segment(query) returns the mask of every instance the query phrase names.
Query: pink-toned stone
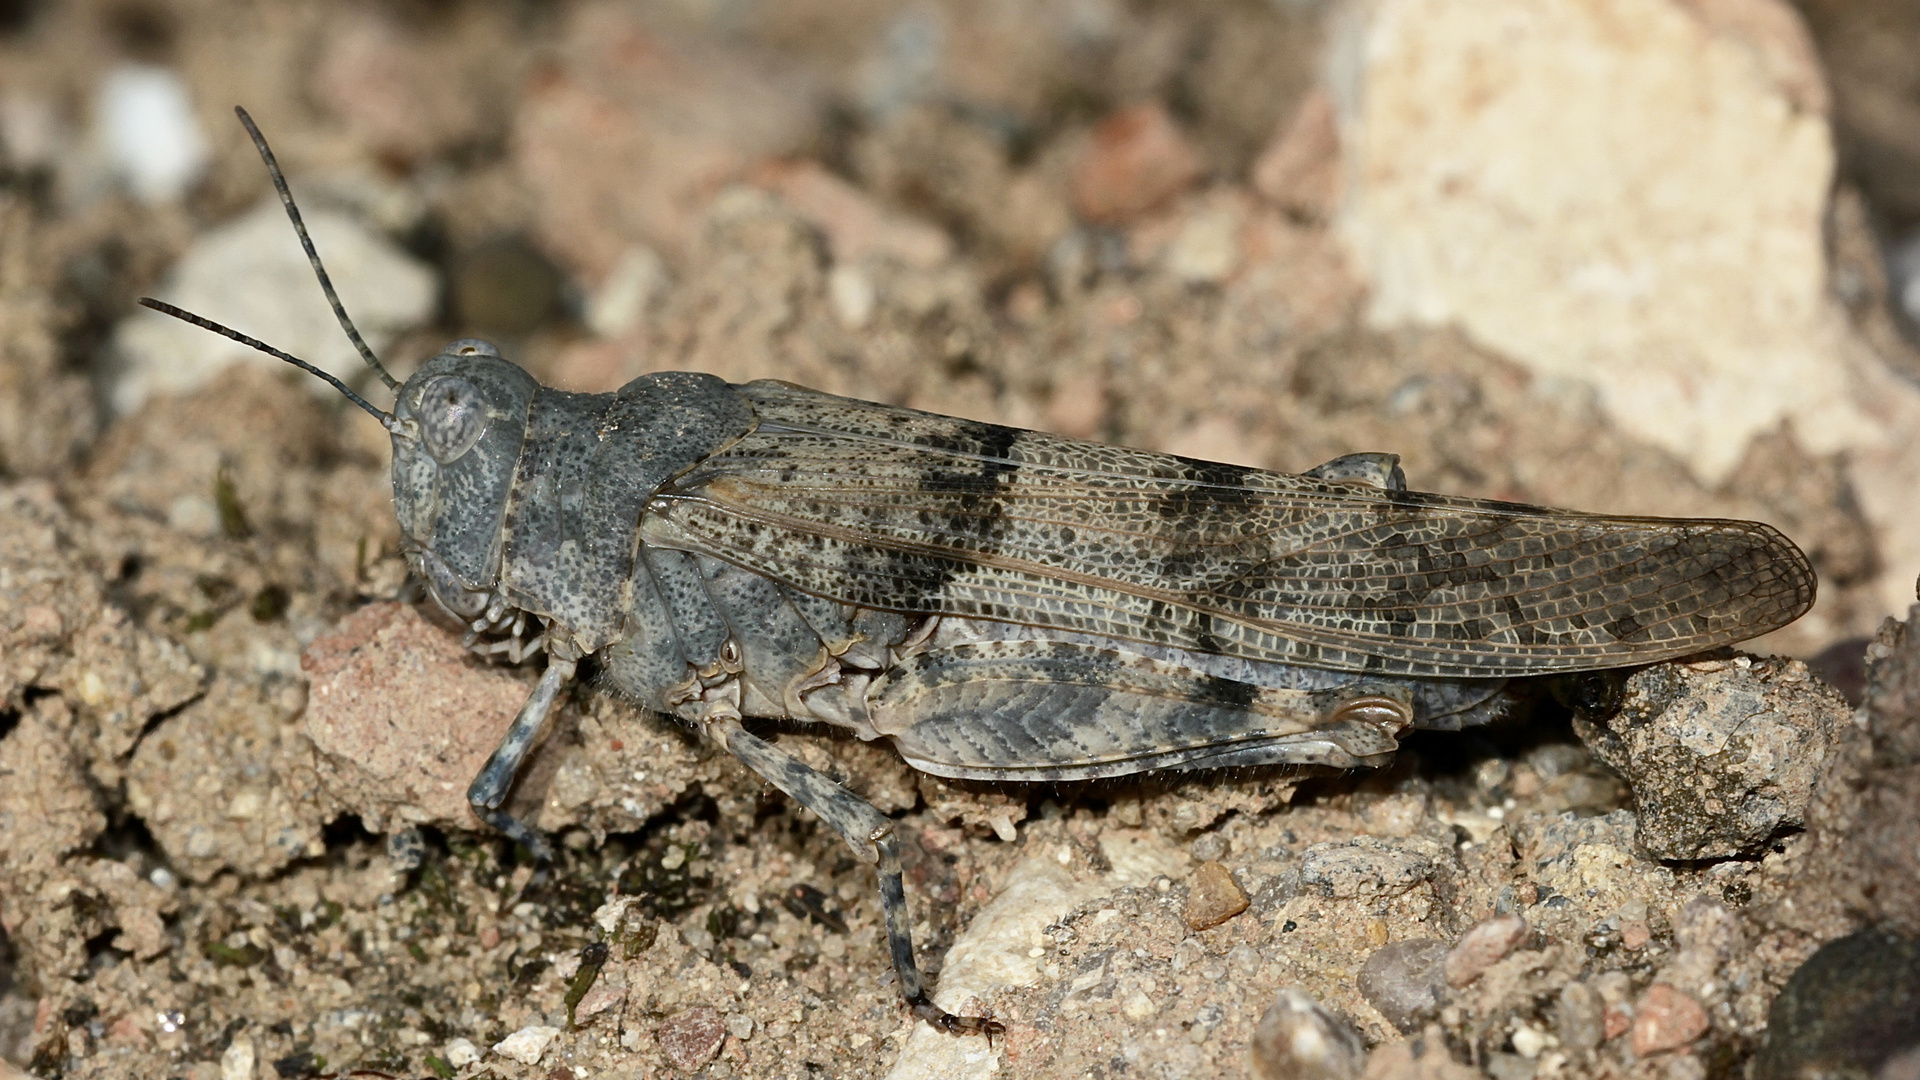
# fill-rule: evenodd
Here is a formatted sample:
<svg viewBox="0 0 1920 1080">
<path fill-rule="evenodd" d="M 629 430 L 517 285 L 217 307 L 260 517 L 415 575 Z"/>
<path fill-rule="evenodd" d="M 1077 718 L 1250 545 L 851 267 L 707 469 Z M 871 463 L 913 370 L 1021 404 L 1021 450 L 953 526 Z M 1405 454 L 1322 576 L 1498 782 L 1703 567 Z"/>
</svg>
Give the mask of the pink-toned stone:
<svg viewBox="0 0 1920 1080">
<path fill-rule="evenodd" d="M 706 1006 L 698 1006 L 680 1012 L 663 1024 L 657 1034 L 657 1040 L 664 1055 L 678 1068 L 686 1072 L 693 1072 L 703 1067 L 718 1053 L 726 1036 L 724 1022 L 717 1010 Z"/>
<path fill-rule="evenodd" d="M 1327 220 L 1337 206 L 1340 164 L 1340 146 L 1332 98 L 1323 88 L 1311 91 L 1277 130 L 1274 137 L 1253 166 L 1250 179 L 1256 192 L 1291 215 L 1314 222 Z"/>
<path fill-rule="evenodd" d="M 1484 920 L 1469 930 L 1448 954 L 1444 963 L 1444 970 L 1448 984 L 1458 988 L 1468 985 L 1526 940 L 1530 931 L 1526 921 L 1518 915 L 1502 915 Z"/>
<path fill-rule="evenodd" d="M 1631 1027 L 1631 1046 L 1634 1054 L 1640 1057 L 1681 1048 L 1708 1032 L 1710 1021 L 1703 1007 L 1691 996 L 1665 983 L 1654 983 L 1636 1004 Z"/>
<path fill-rule="evenodd" d="M 874 255 L 918 267 L 932 267 L 946 260 L 952 252 L 952 242 L 940 228 L 884 206 L 863 191 L 810 160 L 792 160 L 770 163 L 756 172 L 755 181 L 773 193 L 825 235 L 835 262 L 851 263 Z"/>
<path fill-rule="evenodd" d="M 1163 206 L 1199 178 L 1204 170 L 1201 159 L 1162 104 L 1145 102 L 1119 110 L 1102 121 L 1072 172 L 1072 193 L 1075 210 L 1087 220 L 1102 223 L 1124 222 Z"/>
<path fill-rule="evenodd" d="M 335 633 L 313 641 L 301 659 L 311 683 L 304 725 L 318 755 L 316 765 L 328 790 L 376 830 L 384 830 L 389 819 L 465 829 L 478 827 L 465 798 L 467 786 L 496 746 L 528 693 L 528 687 L 502 669 L 490 668 L 469 657 L 453 634 L 429 623 L 411 607 L 391 602 L 368 605 L 344 620 Z"/>
<path fill-rule="evenodd" d="M 380 152 L 406 158 L 422 157 L 481 133 L 491 113 L 503 107 L 506 87 L 511 80 L 496 61 L 501 29 L 484 14 L 476 12 L 448 20 L 449 25 L 430 35 L 375 12 L 342 8 L 324 34 L 316 35 L 321 49 L 308 86 L 315 99 L 347 122 L 351 131 Z"/>
</svg>

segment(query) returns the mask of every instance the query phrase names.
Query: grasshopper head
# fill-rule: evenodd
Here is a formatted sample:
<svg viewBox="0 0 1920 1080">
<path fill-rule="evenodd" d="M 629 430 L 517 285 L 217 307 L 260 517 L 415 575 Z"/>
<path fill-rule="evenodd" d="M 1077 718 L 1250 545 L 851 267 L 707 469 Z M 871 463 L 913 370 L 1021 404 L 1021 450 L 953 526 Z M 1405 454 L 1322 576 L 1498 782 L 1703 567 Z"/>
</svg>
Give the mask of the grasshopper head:
<svg viewBox="0 0 1920 1080">
<path fill-rule="evenodd" d="M 529 407 L 539 384 L 486 341 L 462 338 L 444 347 L 398 389 L 392 416 L 394 506 L 407 557 L 446 610 L 468 622 L 486 611 L 499 575 L 502 524 L 524 437 Z"/>
</svg>

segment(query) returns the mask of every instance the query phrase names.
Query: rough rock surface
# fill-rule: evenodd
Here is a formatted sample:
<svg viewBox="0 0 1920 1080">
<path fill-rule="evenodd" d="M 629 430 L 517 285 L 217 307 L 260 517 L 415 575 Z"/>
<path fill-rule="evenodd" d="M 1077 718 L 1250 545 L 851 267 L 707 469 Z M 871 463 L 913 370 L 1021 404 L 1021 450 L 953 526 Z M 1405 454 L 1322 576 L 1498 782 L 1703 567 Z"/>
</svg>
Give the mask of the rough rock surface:
<svg viewBox="0 0 1920 1080">
<path fill-rule="evenodd" d="M 1826 774 L 1838 740 L 1854 721 L 1845 701 L 1798 662 L 1741 656 L 1694 662 L 1686 673 L 1671 665 L 1656 665 L 1628 678 L 1618 710 L 1598 719 L 1577 718 L 1574 726 L 1598 758 L 1625 778 L 1635 794 L 1636 842 L 1646 854 L 1669 860 L 1721 858 L 1751 853 L 1783 830 L 1803 827 L 1814 790 Z"/>
</svg>

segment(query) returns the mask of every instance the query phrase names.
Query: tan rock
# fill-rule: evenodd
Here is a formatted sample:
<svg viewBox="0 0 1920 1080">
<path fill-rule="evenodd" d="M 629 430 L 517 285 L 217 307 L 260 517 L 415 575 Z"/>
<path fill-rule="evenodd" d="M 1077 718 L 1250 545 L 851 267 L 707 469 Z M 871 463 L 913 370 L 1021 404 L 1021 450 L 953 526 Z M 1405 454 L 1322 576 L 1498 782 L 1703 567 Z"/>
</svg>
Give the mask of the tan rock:
<svg viewBox="0 0 1920 1080">
<path fill-rule="evenodd" d="M 823 232 L 836 262 L 851 263 L 874 257 L 896 260 L 911 266 L 932 267 L 946 260 L 952 252 L 952 241 L 938 227 L 878 204 L 870 195 L 828 171 L 816 162 L 802 160 L 777 163 L 759 170 L 754 179 L 780 197 L 782 201 Z"/>
<path fill-rule="evenodd" d="M 489 668 L 468 657 L 456 637 L 426 622 L 414 609 L 397 603 L 371 604 L 343 621 L 336 633 L 316 640 L 303 655 L 302 665 L 311 680 L 304 728 L 318 753 L 318 768 L 329 790 L 375 831 L 414 823 L 466 829 L 479 827 L 466 801 L 466 788 L 497 745 L 526 697 L 529 688 L 502 669 Z"/>
<path fill-rule="evenodd" d="M 1705 1034 L 1710 1026 L 1709 1018 L 1700 1004 L 1687 994 L 1665 983 L 1654 983 L 1635 1006 L 1631 1029 L 1631 1044 L 1634 1054 L 1640 1057 L 1681 1048 Z"/>
<path fill-rule="evenodd" d="M 535 81 L 521 104 L 512 137 L 516 170 L 529 189 L 539 193 L 536 209 L 539 234 L 548 249 L 591 286 L 600 284 L 633 242 L 651 244 L 672 262 L 684 257 L 697 236 L 700 211 L 720 188 L 742 177 L 754 162 L 805 147 L 818 122 L 807 89 L 767 64 L 747 64 L 737 55 L 712 53 L 656 35 L 621 5 L 595 2 L 573 10 L 557 47 L 558 65 L 545 77 Z"/>
<path fill-rule="evenodd" d="M 1706 6 L 1663 0 L 1632 0 L 1599 6 L 1564 0 L 1388 0 L 1372 9 L 1352 47 L 1364 65 L 1342 90 L 1348 192 L 1340 225 L 1373 291 L 1371 317 L 1379 325 L 1452 322 L 1544 376 L 1592 381 L 1605 408 L 1624 429 L 1681 457 L 1710 483 L 1728 474 L 1752 436 L 1789 417 L 1811 450 L 1823 452 L 1873 439 L 1879 429 L 1856 399 L 1845 354 L 1849 339 L 1827 296 L 1823 221 L 1834 156 L 1819 79 L 1792 12 L 1777 0 L 1734 0 Z"/>
<path fill-rule="evenodd" d="M 1224 865 L 1216 861 L 1209 861 L 1201 864 L 1195 871 L 1184 916 L 1189 927 L 1196 931 L 1206 930 L 1223 923 L 1246 910 L 1250 901 Z"/>
<path fill-rule="evenodd" d="M 1517 915 L 1502 915 L 1484 920 L 1470 929 L 1447 955 L 1444 964 L 1446 982 L 1455 987 L 1466 986 L 1525 941 L 1529 933 L 1529 928 L 1524 918 Z"/>
<path fill-rule="evenodd" d="M 1254 164 L 1250 179 L 1255 190 L 1288 214 L 1311 221 L 1324 221 L 1336 210 L 1339 193 L 1340 144 L 1333 99 L 1324 89 L 1316 89 L 1308 94 L 1275 133 L 1274 138 Z"/>
<path fill-rule="evenodd" d="M 1091 142 L 1075 166 L 1072 178 L 1074 207 L 1085 219 L 1097 222 L 1125 221 L 1163 205 L 1200 178 L 1204 164 L 1164 107 L 1156 102 L 1142 102 L 1109 115 L 1096 129 Z"/>
</svg>

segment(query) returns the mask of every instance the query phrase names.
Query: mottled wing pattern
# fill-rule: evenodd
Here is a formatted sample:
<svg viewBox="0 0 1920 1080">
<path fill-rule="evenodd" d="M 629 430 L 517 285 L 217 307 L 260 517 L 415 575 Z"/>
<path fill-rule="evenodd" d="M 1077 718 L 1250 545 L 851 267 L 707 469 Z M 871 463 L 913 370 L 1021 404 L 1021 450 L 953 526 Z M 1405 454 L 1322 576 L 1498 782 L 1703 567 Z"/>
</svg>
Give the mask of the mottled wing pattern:
<svg viewBox="0 0 1920 1080">
<path fill-rule="evenodd" d="M 1791 622 L 1812 603 L 1815 577 L 1800 551 L 1768 525 L 1737 521 L 1606 517 L 1419 492 L 1398 492 L 1136 451 L 835 397 L 780 383 L 758 382 L 741 388 L 762 417 L 759 429 L 679 477 L 654 500 L 642 528 L 646 541 L 704 551 L 811 593 L 867 607 L 992 619 L 1260 660 L 1340 670 L 1441 677 L 1543 674 L 1649 662 L 1740 641 Z"/>
</svg>

